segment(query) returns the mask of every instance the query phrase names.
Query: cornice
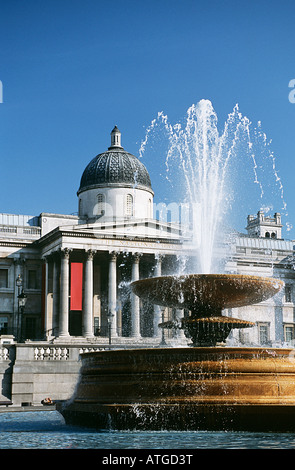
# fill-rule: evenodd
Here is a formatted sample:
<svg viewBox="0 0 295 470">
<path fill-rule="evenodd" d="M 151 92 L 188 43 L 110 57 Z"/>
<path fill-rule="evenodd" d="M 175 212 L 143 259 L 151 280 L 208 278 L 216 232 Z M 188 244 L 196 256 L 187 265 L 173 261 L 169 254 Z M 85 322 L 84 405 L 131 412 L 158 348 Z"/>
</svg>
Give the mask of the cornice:
<svg viewBox="0 0 295 470">
<path fill-rule="evenodd" d="M 168 238 L 148 237 L 124 235 L 113 235 L 94 232 L 70 230 L 65 227 L 58 227 L 53 230 L 34 242 L 40 247 L 42 247 L 54 241 L 63 237 L 77 238 L 96 239 L 106 240 L 106 239 L 122 241 L 147 242 L 154 243 L 169 244 L 182 245 L 184 241 L 174 238 Z"/>
</svg>

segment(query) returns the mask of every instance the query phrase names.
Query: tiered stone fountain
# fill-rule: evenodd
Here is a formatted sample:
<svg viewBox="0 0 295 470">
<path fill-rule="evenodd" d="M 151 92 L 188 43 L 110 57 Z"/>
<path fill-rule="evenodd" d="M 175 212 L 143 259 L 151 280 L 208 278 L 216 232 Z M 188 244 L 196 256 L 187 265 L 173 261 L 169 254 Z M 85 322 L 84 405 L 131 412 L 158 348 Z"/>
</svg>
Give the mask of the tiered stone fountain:
<svg viewBox="0 0 295 470">
<path fill-rule="evenodd" d="M 192 106 L 188 111 L 186 127 L 167 125 L 166 117 L 162 116 L 169 138 L 170 145 L 167 157 L 167 164 L 176 157 L 177 166 L 182 170 L 184 185 L 187 189 L 187 198 L 192 208 L 198 207 L 199 218 L 194 222 L 193 239 L 197 241 L 195 253 L 199 259 L 198 271 L 209 274 L 177 276 L 166 276 L 135 281 L 131 286 L 135 294 L 155 304 L 189 310 L 190 315 L 185 317 L 177 324 L 170 322 L 160 325 L 169 328 L 181 328 L 192 343 L 191 347 L 118 350 L 114 350 L 83 354 L 80 379 L 74 396 L 61 410 L 67 422 L 87 425 L 99 428 L 130 429 L 175 429 L 180 430 L 217 429 L 272 430 L 295 431 L 295 363 L 292 349 L 225 347 L 226 339 L 232 329 L 251 327 L 253 323 L 240 319 L 222 316 L 225 309 L 255 304 L 271 297 L 279 291 L 283 283 L 278 279 L 238 275 L 211 275 L 216 234 L 224 234 L 219 225 L 230 192 L 228 168 L 232 160 L 236 161 L 237 144 L 245 138 L 253 166 L 256 187 L 259 180 L 257 173 L 259 167 L 255 159 L 252 145 L 248 140 L 250 121 L 239 114 L 237 106 L 229 116 L 221 136 L 217 127 L 218 119 L 210 102 L 203 100 L 196 106 Z"/>
<path fill-rule="evenodd" d="M 131 285 L 134 293 L 157 304 L 190 309 L 191 315 L 183 318 L 179 325 L 164 323 L 162 327 L 181 327 L 192 342 L 192 346 L 184 348 L 167 348 L 114 350 L 83 354 L 80 380 L 73 398 L 60 410 L 68 423 L 92 426 L 103 429 L 165 429 L 192 430 L 203 429 L 218 430 L 295 431 L 295 363 L 291 349 L 229 347 L 221 346 L 232 328 L 243 328 L 253 326 L 249 322 L 222 315 L 222 309 L 253 304 L 265 300 L 278 292 L 284 283 L 277 279 L 238 275 L 189 275 L 179 277 L 167 276 L 136 281 Z"/>
</svg>

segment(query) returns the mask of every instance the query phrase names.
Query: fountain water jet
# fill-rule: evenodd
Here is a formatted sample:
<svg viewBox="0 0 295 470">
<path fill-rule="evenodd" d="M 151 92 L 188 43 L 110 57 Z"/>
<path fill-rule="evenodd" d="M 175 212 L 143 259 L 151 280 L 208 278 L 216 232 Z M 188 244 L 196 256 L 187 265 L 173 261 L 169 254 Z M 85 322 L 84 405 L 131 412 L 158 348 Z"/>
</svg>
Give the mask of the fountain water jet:
<svg viewBox="0 0 295 470">
<path fill-rule="evenodd" d="M 157 149 L 160 145 L 159 140 L 165 142 L 167 155 L 165 165 L 165 179 L 161 183 L 161 187 L 168 181 L 167 193 L 172 201 L 178 198 L 190 208 L 191 235 L 193 239 L 197 261 L 193 272 L 204 273 L 221 272 L 214 252 L 217 243 L 226 250 L 229 240 L 228 226 L 240 226 L 240 220 L 235 220 L 235 214 L 256 211 L 259 207 L 266 213 L 271 209 L 273 204 L 281 208 L 281 213 L 287 215 L 282 182 L 277 172 L 275 157 L 260 122 L 255 128 L 248 118 L 242 115 L 237 104 L 225 121 L 223 127 L 219 125 L 217 115 L 210 101 L 204 99 L 189 108 L 183 124 L 179 123 L 172 125 L 164 113 L 160 112 L 148 128 L 140 149 L 140 155 L 148 153 L 147 158 L 151 158 L 149 143 L 155 139 Z"/>
</svg>

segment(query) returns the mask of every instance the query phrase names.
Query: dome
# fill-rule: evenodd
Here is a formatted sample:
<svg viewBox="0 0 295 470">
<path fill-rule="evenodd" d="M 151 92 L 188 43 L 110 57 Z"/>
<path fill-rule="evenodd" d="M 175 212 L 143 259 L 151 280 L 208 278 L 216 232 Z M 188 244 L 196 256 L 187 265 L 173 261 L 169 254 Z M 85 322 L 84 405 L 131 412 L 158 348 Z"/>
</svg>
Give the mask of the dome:
<svg viewBox="0 0 295 470">
<path fill-rule="evenodd" d="M 111 145 L 106 152 L 100 154 L 93 158 L 86 167 L 82 175 L 79 189 L 77 194 L 90 189 L 105 187 L 127 187 L 147 190 L 153 194 L 150 177 L 146 168 L 137 157 L 125 151 L 121 144 L 121 134 L 116 125 L 111 134 L 112 138 Z"/>
</svg>

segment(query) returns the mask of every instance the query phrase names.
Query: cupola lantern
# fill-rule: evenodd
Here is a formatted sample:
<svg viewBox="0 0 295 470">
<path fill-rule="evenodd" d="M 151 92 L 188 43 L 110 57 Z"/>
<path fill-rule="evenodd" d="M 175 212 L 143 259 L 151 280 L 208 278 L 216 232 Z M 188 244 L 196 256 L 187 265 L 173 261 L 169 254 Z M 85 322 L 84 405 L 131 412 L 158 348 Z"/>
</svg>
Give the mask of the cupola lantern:
<svg viewBox="0 0 295 470">
<path fill-rule="evenodd" d="M 121 145 L 121 133 L 117 127 L 118 126 L 115 126 L 111 133 L 111 147 L 118 147 L 122 148 Z"/>
</svg>

